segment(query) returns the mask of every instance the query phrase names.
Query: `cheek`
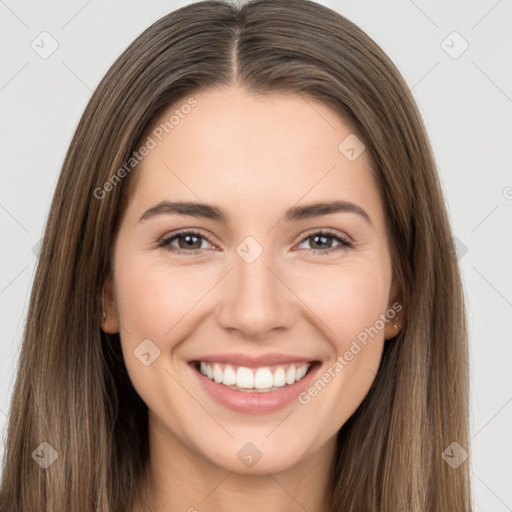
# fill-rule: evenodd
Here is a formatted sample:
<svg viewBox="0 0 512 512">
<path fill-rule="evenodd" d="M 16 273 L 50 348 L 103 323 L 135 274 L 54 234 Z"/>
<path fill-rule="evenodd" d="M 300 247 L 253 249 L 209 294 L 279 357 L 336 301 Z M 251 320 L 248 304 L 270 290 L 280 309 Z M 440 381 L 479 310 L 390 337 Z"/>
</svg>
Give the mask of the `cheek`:
<svg viewBox="0 0 512 512">
<path fill-rule="evenodd" d="M 151 410 L 158 410 L 162 403 L 178 403 L 188 400 L 180 385 L 165 371 L 171 368 L 169 357 L 175 347 L 186 337 L 187 315 L 204 293 L 196 273 L 178 268 L 174 268 L 163 262 L 148 262 L 147 256 L 131 254 L 130 256 L 121 256 L 115 260 L 114 284 L 118 316 L 121 327 L 121 345 L 126 368 L 131 381 L 139 394 Z M 149 365 L 144 364 L 143 355 L 149 351 Z M 170 425 L 173 419 L 167 418 Z M 130 254 L 126 251 L 124 255 Z"/>
<path fill-rule="evenodd" d="M 339 300 L 338 306 L 339 314 L 334 317 L 335 326 L 334 331 L 342 335 L 337 340 L 337 349 L 346 351 L 353 340 L 362 338 L 364 333 L 370 328 L 375 326 L 380 314 L 384 313 L 387 304 L 388 288 L 384 283 L 381 276 L 368 271 L 368 273 L 350 275 L 341 285 L 342 292 L 338 294 Z"/>
<path fill-rule="evenodd" d="M 299 396 L 299 402 L 307 408 L 311 408 L 311 418 L 320 417 L 327 418 L 322 427 L 334 433 L 347 421 L 364 399 L 372 385 L 380 363 L 384 341 L 384 329 L 380 315 L 386 312 L 391 276 L 391 271 L 386 266 L 386 259 L 367 261 L 347 262 L 333 273 L 331 268 L 330 278 L 310 279 L 302 289 L 302 293 L 310 292 L 304 302 L 313 305 L 312 309 L 321 322 L 317 320 L 315 325 L 321 325 L 327 344 L 328 359 L 323 369 L 309 388 Z M 316 428 L 312 422 L 312 428 Z"/>
<path fill-rule="evenodd" d="M 353 262 L 341 265 L 334 272 L 332 267 L 323 269 L 321 273 L 316 273 L 307 279 L 302 278 L 298 294 L 317 319 L 314 324 L 318 325 L 323 324 L 326 338 L 330 340 L 339 355 L 350 347 L 352 341 L 367 329 L 377 324 L 377 328 L 383 329 L 378 317 L 385 312 L 387 307 L 391 276 L 391 271 L 385 265 L 376 261 L 372 262 L 366 262 Z M 383 332 L 378 335 L 383 337 Z"/>
<path fill-rule="evenodd" d="M 198 299 L 198 293 L 204 288 L 204 277 L 199 283 L 199 276 L 181 268 L 173 268 L 168 264 L 160 262 L 148 263 L 146 258 L 142 257 L 120 258 L 116 267 L 116 300 L 120 322 L 125 328 L 125 333 L 136 333 L 137 339 L 141 336 L 158 341 L 159 348 L 166 349 L 160 345 L 164 339 L 169 343 L 173 337 L 168 335 L 177 323 L 191 310 Z"/>
<path fill-rule="evenodd" d="M 215 265 L 195 266 L 173 266 L 164 260 L 148 263 L 146 256 L 131 256 L 116 259 L 115 288 L 119 318 L 125 334 L 134 333 L 134 339 L 129 343 L 139 343 L 145 337 L 156 341 L 161 349 L 169 349 L 177 339 L 169 333 L 179 324 L 174 333 L 182 331 L 188 314 L 193 310 L 197 314 L 198 302 L 219 279 L 218 270 Z M 338 266 L 317 267 L 314 271 L 303 272 L 299 267 L 286 273 L 286 280 L 295 283 L 294 291 L 306 307 L 302 308 L 303 314 L 309 316 L 314 326 L 324 324 L 326 337 L 332 340 L 338 350 L 345 350 L 345 345 L 367 328 L 374 325 L 387 306 L 391 275 L 390 270 L 386 266 L 386 258 L 368 260 L 348 261 Z"/>
</svg>

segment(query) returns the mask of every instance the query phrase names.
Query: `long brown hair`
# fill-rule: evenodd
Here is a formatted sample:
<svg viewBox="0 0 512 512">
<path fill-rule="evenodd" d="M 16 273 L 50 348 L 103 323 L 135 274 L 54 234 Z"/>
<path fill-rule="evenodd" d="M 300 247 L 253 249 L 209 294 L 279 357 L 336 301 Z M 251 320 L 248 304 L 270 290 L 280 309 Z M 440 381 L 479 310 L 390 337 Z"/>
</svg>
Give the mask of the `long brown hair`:
<svg viewBox="0 0 512 512">
<path fill-rule="evenodd" d="M 102 289 L 111 271 L 110 259 L 126 188 L 137 168 L 112 181 L 140 144 L 141 136 L 156 116 L 173 103 L 191 97 L 195 91 L 238 83 L 251 93 L 295 93 L 324 102 L 353 126 L 370 152 L 374 175 L 384 202 L 394 273 L 402 286 L 405 323 L 399 335 L 385 343 L 382 362 L 370 392 L 339 433 L 332 502 L 332 512 L 471 512 L 469 460 L 453 468 L 441 454 L 454 442 L 469 452 L 468 360 L 467 331 L 463 291 L 443 195 L 428 139 L 414 98 L 393 63 L 364 32 L 340 14 L 309 0 L 254 0 L 238 6 L 222 1 L 201 1 L 169 13 L 144 31 L 113 64 L 92 96 L 80 120 L 64 162 L 51 207 L 34 281 L 10 411 L 0 494 L 2 511 L 59 512 L 126 512 L 132 506 L 148 460 L 148 410 L 130 382 L 124 363 L 118 334 L 108 335 L 101 331 Z M 57 459 L 45 468 L 35 462 L 38 456 L 48 464 L 57 454 Z"/>
</svg>

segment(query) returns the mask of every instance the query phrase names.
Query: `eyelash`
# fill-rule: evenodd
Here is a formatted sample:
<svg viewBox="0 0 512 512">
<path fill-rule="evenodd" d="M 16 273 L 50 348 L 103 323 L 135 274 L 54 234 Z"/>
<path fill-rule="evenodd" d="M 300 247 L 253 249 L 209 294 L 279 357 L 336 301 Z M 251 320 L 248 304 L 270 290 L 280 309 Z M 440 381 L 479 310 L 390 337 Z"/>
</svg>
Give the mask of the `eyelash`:
<svg viewBox="0 0 512 512">
<path fill-rule="evenodd" d="M 329 229 L 324 229 L 308 233 L 299 243 L 299 246 L 308 239 L 317 235 L 322 235 L 334 239 L 340 243 L 338 246 L 324 250 L 312 249 L 308 249 L 308 251 L 313 251 L 313 253 L 328 254 L 335 253 L 339 251 L 347 251 L 353 248 L 353 244 L 346 238 L 342 236 L 337 232 Z M 189 256 L 201 254 L 204 249 L 194 250 L 187 251 L 189 250 L 174 247 L 169 244 L 181 236 L 188 235 L 192 235 L 205 240 L 212 245 L 215 245 L 206 237 L 198 231 L 190 230 L 186 230 L 175 233 L 168 237 L 164 238 L 158 242 L 158 247 L 163 248 L 170 252 L 185 253 Z"/>
</svg>

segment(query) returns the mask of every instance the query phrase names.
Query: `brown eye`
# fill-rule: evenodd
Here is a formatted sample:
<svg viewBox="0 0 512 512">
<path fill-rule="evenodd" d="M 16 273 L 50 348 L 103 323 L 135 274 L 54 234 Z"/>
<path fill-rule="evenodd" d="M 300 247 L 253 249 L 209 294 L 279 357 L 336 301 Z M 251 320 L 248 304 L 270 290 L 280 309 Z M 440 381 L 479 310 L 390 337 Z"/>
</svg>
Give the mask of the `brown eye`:
<svg viewBox="0 0 512 512">
<path fill-rule="evenodd" d="M 183 231 L 164 238 L 158 243 L 159 247 L 165 248 L 169 251 L 176 251 L 182 253 L 190 252 L 192 254 L 196 254 L 205 248 L 202 245 L 204 240 L 210 243 L 207 238 L 200 233 L 192 231 Z M 172 244 L 177 240 L 177 246 Z"/>
<path fill-rule="evenodd" d="M 352 248 L 352 244 L 347 239 L 335 232 L 323 230 L 324 231 L 318 231 L 308 234 L 300 243 L 308 242 L 311 246 L 310 249 L 316 252 L 324 253 L 329 253 Z M 333 247 L 333 242 L 330 240 L 334 240 L 339 243 Z"/>
</svg>

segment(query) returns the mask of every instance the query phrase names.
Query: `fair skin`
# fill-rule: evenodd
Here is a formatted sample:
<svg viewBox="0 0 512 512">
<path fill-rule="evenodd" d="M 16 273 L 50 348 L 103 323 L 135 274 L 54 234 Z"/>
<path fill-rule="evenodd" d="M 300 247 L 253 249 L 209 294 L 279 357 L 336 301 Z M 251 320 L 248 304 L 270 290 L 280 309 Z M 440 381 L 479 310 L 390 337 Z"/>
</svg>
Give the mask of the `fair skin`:
<svg viewBox="0 0 512 512">
<path fill-rule="evenodd" d="M 205 391 L 187 361 L 202 354 L 242 353 L 256 355 L 280 352 L 319 361 L 317 379 L 329 369 L 366 327 L 371 327 L 399 297 L 393 280 L 383 205 L 370 171 L 371 161 L 367 150 L 351 162 L 337 147 L 354 130 L 327 106 L 296 94 L 252 95 L 236 87 L 194 93 L 198 105 L 157 144 L 133 171 L 129 200 L 114 246 L 112 258 L 113 278 L 107 290 L 107 320 L 102 327 L 109 332 L 120 332 L 124 360 L 133 385 L 149 409 L 151 492 L 158 511 L 257 512 L 262 510 L 318 512 L 328 510 L 337 433 L 367 395 L 379 367 L 384 341 L 398 333 L 391 320 L 307 405 L 295 401 L 274 412 L 256 415 L 234 411 L 214 401 Z M 188 201 L 217 205 L 229 215 L 229 221 L 164 213 L 139 220 L 143 213 L 163 201 Z M 345 211 L 287 222 L 283 217 L 290 207 L 341 199 L 355 204 L 365 211 L 371 222 L 355 212 Z M 161 239 L 186 228 L 201 232 L 189 250 L 183 235 L 169 244 L 181 253 L 157 245 Z M 237 253 L 237 247 L 250 235 L 264 251 L 250 264 Z M 133 352 L 147 338 L 160 350 L 160 355 L 147 367 Z M 263 456 L 251 467 L 242 464 L 237 452 L 250 441 Z M 309 233 L 329 229 L 351 241 L 354 247 L 329 253 L 326 245 L 341 246 L 331 234 L 316 238 Z M 153 126 L 168 118 L 186 99 L 163 113 Z"/>
</svg>

